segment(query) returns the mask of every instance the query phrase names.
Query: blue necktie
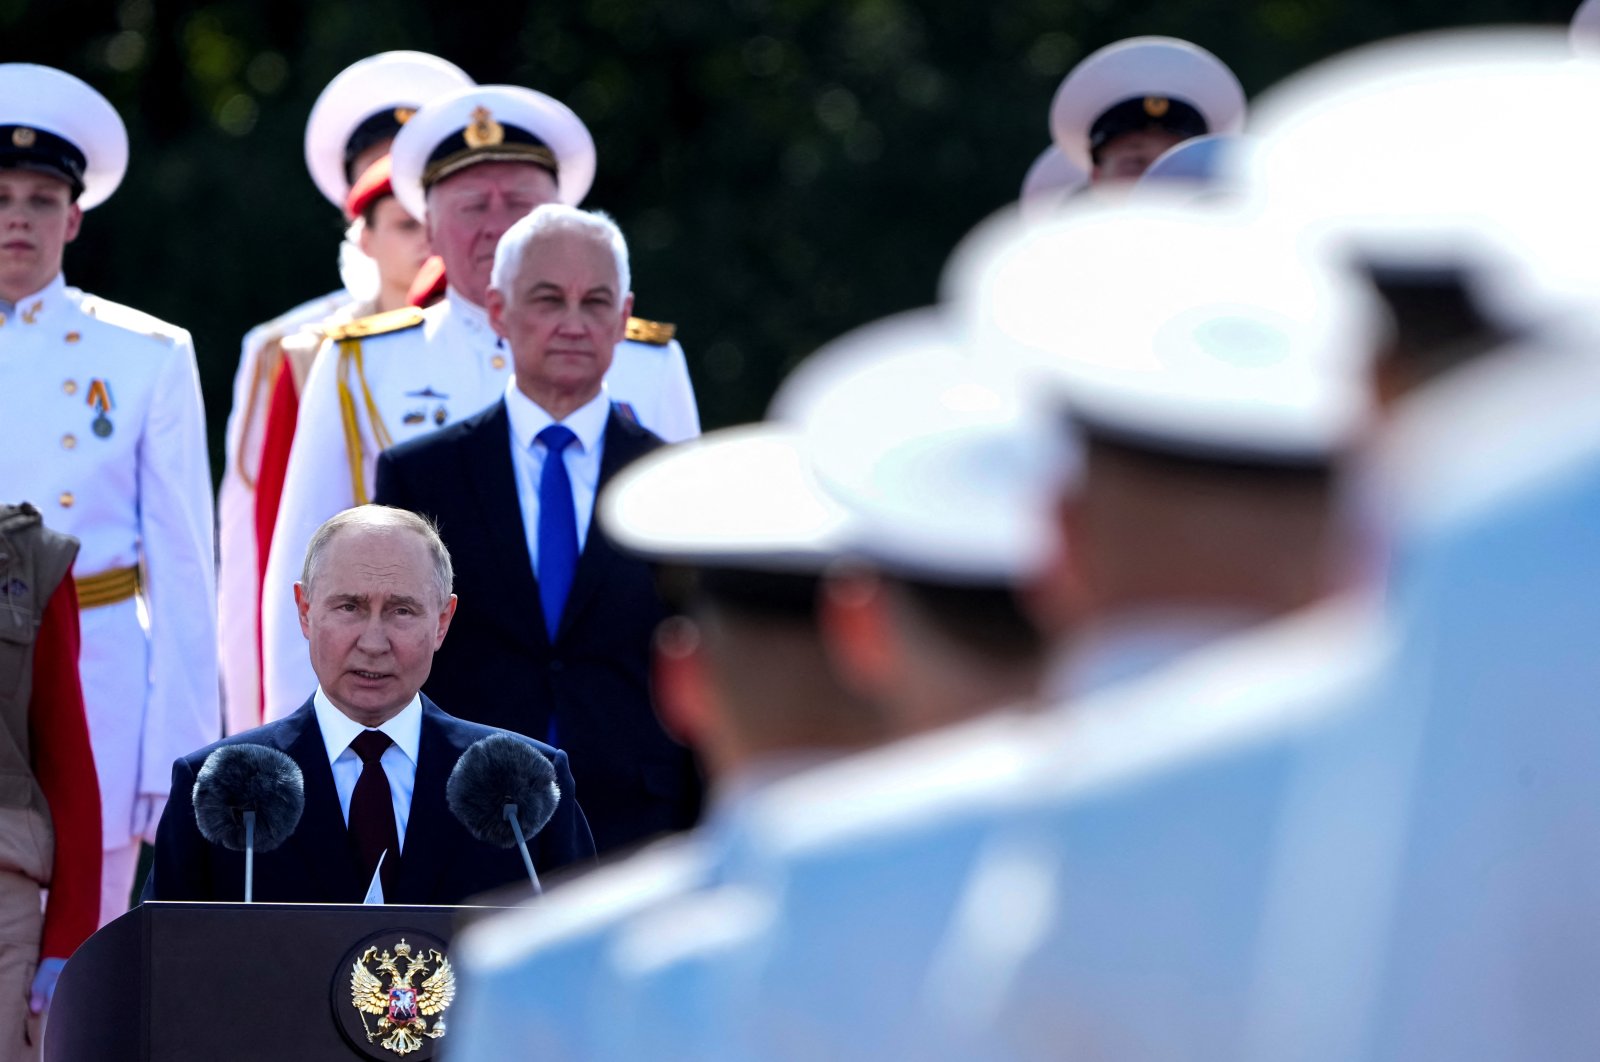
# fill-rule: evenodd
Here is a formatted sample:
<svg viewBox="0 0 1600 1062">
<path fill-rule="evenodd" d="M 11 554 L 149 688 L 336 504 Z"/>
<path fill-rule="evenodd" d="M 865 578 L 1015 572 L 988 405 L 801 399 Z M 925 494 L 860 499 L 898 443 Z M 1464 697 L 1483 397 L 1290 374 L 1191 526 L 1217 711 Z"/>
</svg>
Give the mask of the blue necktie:
<svg viewBox="0 0 1600 1062">
<path fill-rule="evenodd" d="M 574 432 L 559 424 L 553 424 L 542 430 L 536 438 L 547 447 L 539 487 L 539 510 L 537 536 L 538 564 L 537 576 L 542 607 L 550 640 L 554 642 L 563 610 L 573 581 L 579 553 L 575 507 L 570 481 L 564 461 L 564 449 L 575 440 Z"/>
</svg>

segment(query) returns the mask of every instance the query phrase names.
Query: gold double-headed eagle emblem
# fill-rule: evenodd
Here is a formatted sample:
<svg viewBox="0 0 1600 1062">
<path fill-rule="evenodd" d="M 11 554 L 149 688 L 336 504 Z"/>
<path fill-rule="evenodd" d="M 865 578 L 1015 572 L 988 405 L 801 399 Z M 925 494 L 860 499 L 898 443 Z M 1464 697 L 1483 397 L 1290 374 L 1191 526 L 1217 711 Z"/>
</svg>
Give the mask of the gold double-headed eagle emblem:
<svg viewBox="0 0 1600 1062">
<path fill-rule="evenodd" d="M 352 1005 L 360 1012 L 369 1043 L 376 1043 L 400 1057 L 423 1048 L 426 1039 L 438 1039 L 446 1034 L 443 1012 L 451 1005 L 456 991 L 453 971 L 446 956 L 432 947 L 413 957 L 411 947 L 402 937 L 391 953 L 387 948 L 380 953 L 375 945 L 367 948 L 351 968 Z M 419 975 L 425 978 L 418 984 L 412 983 Z M 369 1015 L 377 1016 L 377 1022 L 369 1021 Z"/>
</svg>

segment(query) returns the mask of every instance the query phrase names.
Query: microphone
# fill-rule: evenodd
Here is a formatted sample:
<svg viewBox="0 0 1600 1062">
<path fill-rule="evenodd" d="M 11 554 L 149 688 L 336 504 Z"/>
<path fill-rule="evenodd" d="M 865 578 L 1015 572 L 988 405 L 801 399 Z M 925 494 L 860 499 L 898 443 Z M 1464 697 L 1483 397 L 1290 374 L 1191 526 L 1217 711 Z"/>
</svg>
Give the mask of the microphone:
<svg viewBox="0 0 1600 1062">
<path fill-rule="evenodd" d="M 294 831 L 302 814 L 305 800 L 303 775 L 299 767 L 286 753 L 264 746 L 252 744 L 223 745 L 209 755 L 197 774 L 192 793 L 196 824 L 204 839 L 232 851 L 245 851 L 244 902 L 253 903 L 253 860 L 255 851 L 268 852 L 280 846 Z"/>
<path fill-rule="evenodd" d="M 552 819 L 561 796 L 553 763 L 531 744 L 509 734 L 496 734 L 476 741 L 461 756 L 447 781 L 446 800 L 450 811 L 476 839 L 499 848 L 519 847 L 535 895 L 542 891 L 527 845 L 527 837 L 537 834 Z"/>
</svg>

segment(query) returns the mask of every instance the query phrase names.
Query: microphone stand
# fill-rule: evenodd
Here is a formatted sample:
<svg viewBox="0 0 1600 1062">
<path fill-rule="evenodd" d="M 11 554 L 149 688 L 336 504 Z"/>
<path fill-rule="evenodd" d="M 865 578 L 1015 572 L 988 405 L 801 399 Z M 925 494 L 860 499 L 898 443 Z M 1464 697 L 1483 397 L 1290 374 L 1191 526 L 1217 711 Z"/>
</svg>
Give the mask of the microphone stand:
<svg viewBox="0 0 1600 1062">
<path fill-rule="evenodd" d="M 542 888 L 538 878 L 518 816 L 518 806 L 512 803 L 508 803 L 503 806 L 503 814 L 514 832 L 521 855 L 535 895 L 542 895 Z"/>
<path fill-rule="evenodd" d="M 256 811 L 247 809 L 243 814 L 245 833 L 245 867 L 244 902 L 248 904 L 253 902 L 253 872 L 254 838 Z"/>
</svg>

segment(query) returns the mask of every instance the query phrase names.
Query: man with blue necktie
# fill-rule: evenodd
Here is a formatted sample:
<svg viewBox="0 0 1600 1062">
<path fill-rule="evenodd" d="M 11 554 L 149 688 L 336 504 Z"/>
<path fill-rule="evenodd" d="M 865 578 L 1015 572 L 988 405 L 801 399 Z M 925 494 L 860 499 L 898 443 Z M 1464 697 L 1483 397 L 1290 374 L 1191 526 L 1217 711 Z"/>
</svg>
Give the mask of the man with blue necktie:
<svg viewBox="0 0 1600 1062">
<path fill-rule="evenodd" d="M 651 636 L 663 611 L 648 564 L 618 553 L 592 522 L 597 493 L 626 464 L 662 443 L 613 404 L 603 382 L 632 305 L 626 241 L 606 215 L 549 203 L 516 223 L 498 243 L 486 304 L 490 323 L 511 349 L 514 373 L 502 400 L 480 414 L 380 455 L 374 500 L 432 516 L 457 560 L 457 637 L 437 654 L 425 691 L 454 714 L 542 739 L 566 750 L 585 789 L 585 808 L 600 852 L 691 825 L 699 807 L 700 780 L 688 752 L 670 739 L 655 718 L 647 686 Z"/>
</svg>

